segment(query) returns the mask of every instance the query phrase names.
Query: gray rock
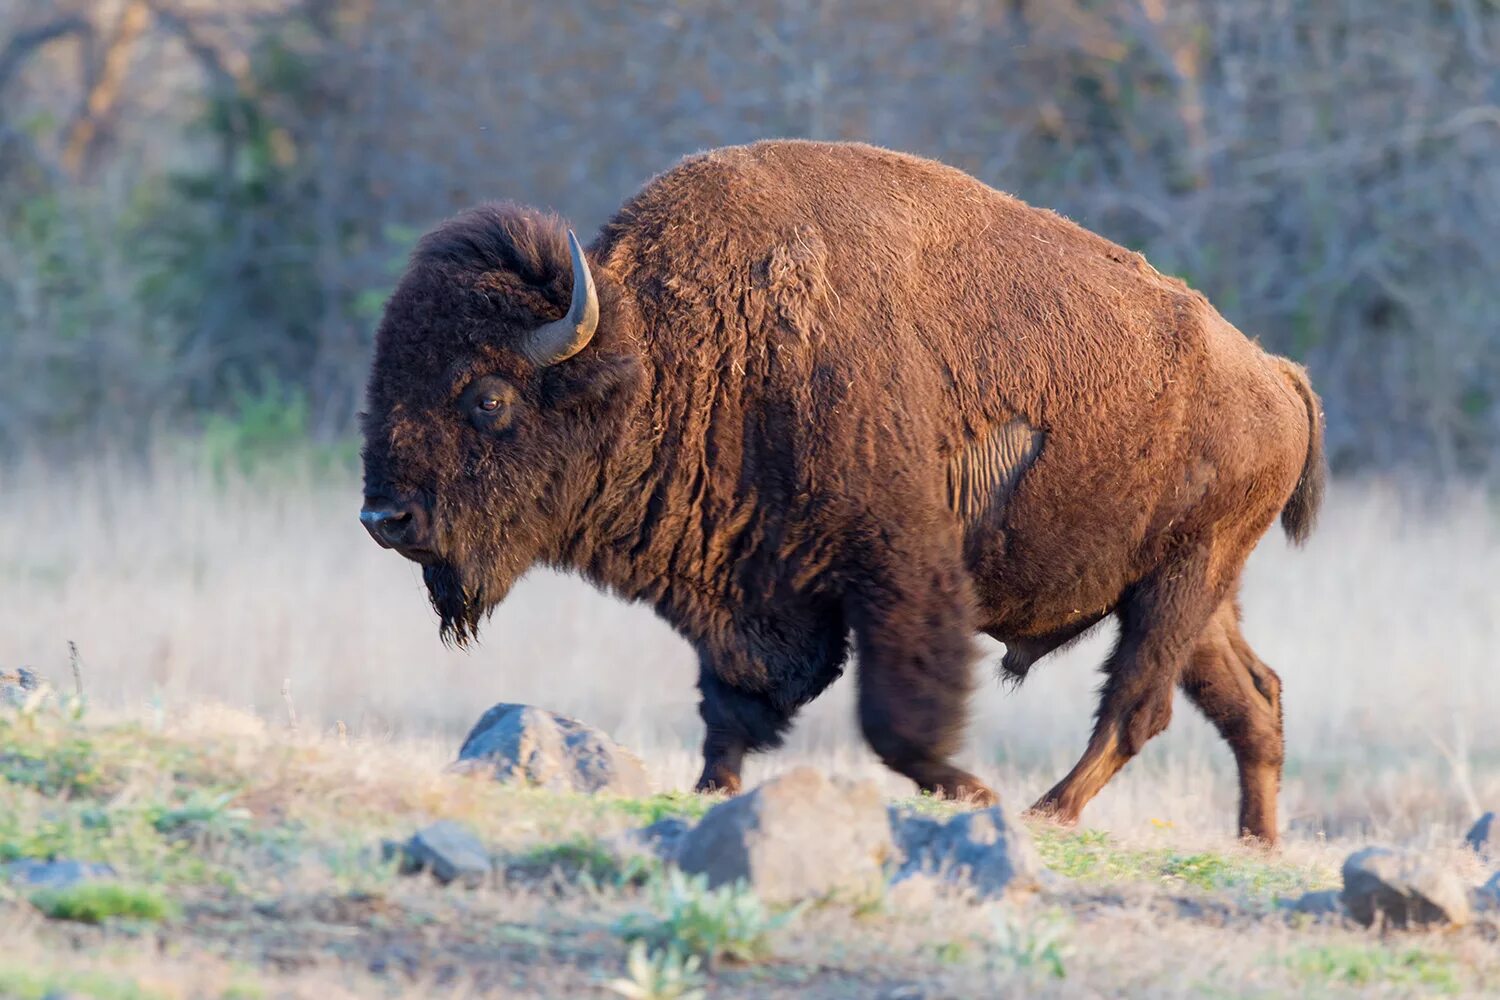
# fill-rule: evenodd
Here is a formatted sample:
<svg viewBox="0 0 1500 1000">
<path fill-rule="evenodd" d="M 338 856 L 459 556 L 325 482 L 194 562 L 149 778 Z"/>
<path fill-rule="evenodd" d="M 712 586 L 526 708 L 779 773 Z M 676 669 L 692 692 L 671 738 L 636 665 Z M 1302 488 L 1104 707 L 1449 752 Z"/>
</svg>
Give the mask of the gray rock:
<svg viewBox="0 0 1500 1000">
<path fill-rule="evenodd" d="M 0 707 L 23 707 L 41 691 L 44 698 L 50 688 L 35 672 L 24 667 L 12 670 L 0 669 Z"/>
<path fill-rule="evenodd" d="M 880 791 L 871 783 L 830 779 L 814 769 L 803 767 L 788 772 L 751 791 L 715 806 L 679 842 L 675 860 L 685 872 L 705 874 L 711 887 L 743 880 L 767 903 L 786 903 L 844 893 L 859 894 L 877 890 L 883 881 L 883 867 L 893 853 L 890 827 Z"/>
<path fill-rule="evenodd" d="M 22 860 L 0 866 L 0 878 L 13 884 L 38 889 L 63 889 L 85 882 L 112 879 L 116 877 L 116 872 L 107 864 L 69 860 L 48 861 L 32 860 Z"/>
<path fill-rule="evenodd" d="M 1307 892 L 1288 906 L 1292 912 L 1316 917 L 1341 916 L 1345 913 L 1341 890 L 1331 889 Z"/>
<path fill-rule="evenodd" d="M 1479 912 L 1500 914 L 1500 873 L 1496 873 L 1490 880 L 1481 887 L 1475 889 L 1471 895 L 1471 901 L 1474 909 Z"/>
<path fill-rule="evenodd" d="M 403 844 L 387 842 L 385 852 L 387 860 L 399 856 L 401 874 L 416 874 L 427 870 L 443 885 L 458 881 L 470 889 L 481 884 L 491 875 L 492 863 L 489 852 L 476 836 L 457 822 L 443 820 L 419 831 Z"/>
<path fill-rule="evenodd" d="M 1341 899 L 1350 916 L 1365 927 L 1379 924 L 1399 928 L 1439 925 L 1463 925 L 1470 921 L 1470 909 L 1467 890 L 1457 873 L 1415 856 L 1376 847 L 1360 851 L 1347 858 L 1342 869 L 1344 885 Z"/>
<path fill-rule="evenodd" d="M 938 879 L 946 888 L 984 899 L 999 898 L 1011 889 L 1036 888 L 1041 866 L 1028 832 L 1016 822 L 1008 821 L 998 806 L 954 816 L 946 821 L 891 810 L 890 819 L 902 862 L 892 881 L 893 886 L 918 878 Z"/>
<path fill-rule="evenodd" d="M 683 838 L 692 828 L 692 824 L 681 818 L 669 817 L 660 820 L 642 829 L 625 834 L 631 841 L 640 845 L 644 850 L 665 860 L 673 858 Z"/>
<path fill-rule="evenodd" d="M 1465 839 L 1466 843 L 1483 861 L 1500 861 L 1500 824 L 1494 811 L 1488 811 L 1483 814 L 1468 831 Z"/>
<path fill-rule="evenodd" d="M 602 792 L 628 796 L 649 795 L 650 784 L 641 761 L 602 732 L 576 720 L 525 705 L 499 704 L 487 711 L 470 732 L 460 750 L 457 769 L 469 772 L 491 770 L 498 781 L 514 781 L 557 791 Z"/>
<path fill-rule="evenodd" d="M 641 829 L 627 831 L 609 838 L 603 842 L 605 847 L 623 866 L 633 860 L 653 860 L 663 862 L 672 862 L 683 838 L 692 827 L 690 823 L 680 818 L 668 817 Z"/>
</svg>

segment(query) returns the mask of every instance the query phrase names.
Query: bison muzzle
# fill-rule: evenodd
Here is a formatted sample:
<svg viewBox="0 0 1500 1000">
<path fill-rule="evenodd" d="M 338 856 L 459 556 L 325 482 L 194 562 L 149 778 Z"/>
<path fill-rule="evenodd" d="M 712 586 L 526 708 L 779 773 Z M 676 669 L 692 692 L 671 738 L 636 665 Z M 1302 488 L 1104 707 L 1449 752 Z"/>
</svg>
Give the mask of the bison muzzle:
<svg viewBox="0 0 1500 1000">
<path fill-rule="evenodd" d="M 1261 351 L 1191 289 L 1118 246 L 938 163 L 862 145 L 775 141 L 699 154 L 648 183 L 584 250 L 558 218 L 514 204 L 487 204 L 442 224 L 422 240 L 387 306 L 378 334 L 363 423 L 366 505 L 360 517 L 376 541 L 420 563 L 445 640 L 465 645 L 523 572 L 537 563 L 573 571 L 627 599 L 647 602 L 697 650 L 705 734 L 701 789 L 736 790 L 745 753 L 777 746 L 799 707 L 818 695 L 857 653 L 859 719 L 870 746 L 890 767 L 936 794 L 989 802 L 994 793 L 949 760 L 960 745 L 973 673 L 972 635 L 983 630 L 1008 646 L 1002 667 L 1013 677 L 1110 616 L 1120 623 L 1092 736 L 1080 762 L 1035 808 L 1068 822 L 1168 720 L 1178 685 L 1229 741 L 1241 773 L 1240 833 L 1273 842 L 1283 749 L 1280 682 L 1242 637 L 1235 597 L 1246 557 L 1277 516 L 1297 542 L 1311 531 L 1324 481 L 1321 408 L 1301 368 Z"/>
</svg>

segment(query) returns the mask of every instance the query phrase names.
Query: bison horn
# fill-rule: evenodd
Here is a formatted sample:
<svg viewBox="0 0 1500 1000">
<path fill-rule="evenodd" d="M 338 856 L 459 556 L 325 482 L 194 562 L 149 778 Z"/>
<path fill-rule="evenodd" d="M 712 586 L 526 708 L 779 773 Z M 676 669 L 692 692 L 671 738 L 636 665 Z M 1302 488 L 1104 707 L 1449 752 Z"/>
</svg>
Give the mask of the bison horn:
<svg viewBox="0 0 1500 1000">
<path fill-rule="evenodd" d="M 572 300 L 567 314 L 562 318 L 545 324 L 534 331 L 524 344 L 523 352 L 534 364 L 543 367 L 559 363 L 580 352 L 591 340 L 598 322 L 599 309 L 596 289 L 582 249 L 574 233 L 569 229 L 567 236 L 572 261 L 573 275 Z"/>
</svg>

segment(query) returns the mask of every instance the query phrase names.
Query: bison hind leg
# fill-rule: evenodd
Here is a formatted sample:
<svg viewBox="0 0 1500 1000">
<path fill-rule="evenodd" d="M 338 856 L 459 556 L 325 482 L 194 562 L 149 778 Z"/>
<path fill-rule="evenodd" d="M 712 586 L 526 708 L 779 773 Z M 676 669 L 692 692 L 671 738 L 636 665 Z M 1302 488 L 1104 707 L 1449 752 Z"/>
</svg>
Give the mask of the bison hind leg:
<svg viewBox="0 0 1500 1000">
<path fill-rule="evenodd" d="M 1224 589 L 1212 578 L 1213 554 L 1211 542 L 1189 543 L 1183 551 L 1129 591 L 1120 606 L 1121 634 L 1104 668 L 1106 675 L 1094 729 L 1085 751 L 1070 773 L 1032 807 L 1032 811 L 1066 824 L 1076 823 L 1084 806 L 1171 720 L 1173 689 L 1181 677 L 1188 655 L 1216 609 Z"/>
<path fill-rule="evenodd" d="M 1195 646 L 1182 676 L 1181 689 L 1221 734 L 1235 755 L 1240 781 L 1239 834 L 1246 839 L 1273 846 L 1278 838 L 1277 806 L 1284 752 L 1280 679 L 1254 652 L 1243 639 L 1234 600 L 1224 600 Z"/>
</svg>

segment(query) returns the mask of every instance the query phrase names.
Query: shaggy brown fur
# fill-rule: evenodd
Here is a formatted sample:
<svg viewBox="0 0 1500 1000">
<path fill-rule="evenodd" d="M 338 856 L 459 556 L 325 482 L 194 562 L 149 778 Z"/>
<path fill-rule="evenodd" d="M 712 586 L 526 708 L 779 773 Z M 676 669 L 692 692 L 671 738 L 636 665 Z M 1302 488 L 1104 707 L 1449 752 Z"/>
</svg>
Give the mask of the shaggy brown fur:
<svg viewBox="0 0 1500 1000">
<path fill-rule="evenodd" d="M 517 348 L 532 329 L 565 313 L 572 285 L 562 222 L 518 205 L 488 205 L 447 222 L 423 241 L 385 312 L 370 380 L 365 453 L 367 502 L 403 505 L 410 533 L 398 548 L 420 561 L 446 636 L 465 643 L 522 572 L 537 562 L 575 570 L 626 598 L 648 602 L 699 651 L 705 740 L 702 788 L 737 788 L 743 754 L 777 745 L 795 712 L 840 674 L 852 635 L 859 662 L 859 716 L 870 745 L 893 768 L 934 793 L 990 799 L 992 792 L 948 761 L 962 738 L 976 630 L 1004 640 L 1013 674 L 1111 614 L 1121 621 L 1092 738 L 1076 768 L 1036 806 L 1067 821 L 1170 719 L 1173 685 L 1181 685 L 1230 742 L 1242 772 L 1241 832 L 1271 842 L 1282 753 L 1279 682 L 1241 638 L 1234 597 L 1246 556 L 1278 514 L 1297 541 L 1310 531 L 1324 479 L 1319 405 L 1301 369 L 1260 350 L 1183 283 L 1159 274 L 1138 255 L 940 164 L 863 145 L 776 141 L 696 155 L 649 183 L 604 229 L 587 253 L 602 307 L 595 337 L 575 358 L 538 369 Z"/>
</svg>

